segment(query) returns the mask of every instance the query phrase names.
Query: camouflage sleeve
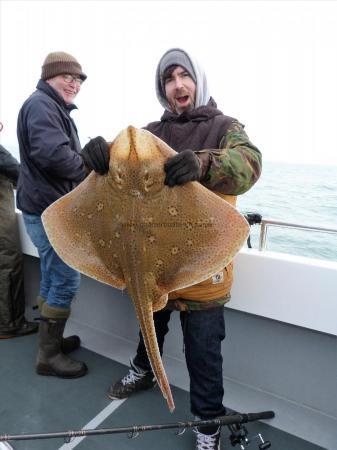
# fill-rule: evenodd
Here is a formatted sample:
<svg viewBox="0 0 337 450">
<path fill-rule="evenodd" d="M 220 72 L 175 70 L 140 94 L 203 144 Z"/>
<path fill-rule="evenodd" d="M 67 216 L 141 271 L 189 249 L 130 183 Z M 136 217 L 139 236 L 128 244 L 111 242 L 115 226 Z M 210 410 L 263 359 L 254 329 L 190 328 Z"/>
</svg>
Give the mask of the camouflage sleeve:
<svg viewBox="0 0 337 450">
<path fill-rule="evenodd" d="M 250 141 L 241 124 L 237 121 L 233 121 L 226 133 L 222 138 L 220 142 L 219 149 L 213 150 L 203 150 L 196 152 L 203 161 L 207 153 L 209 158 L 209 165 L 201 184 L 211 190 L 230 195 L 239 195 L 249 190 L 260 177 L 262 166 L 262 156 L 259 150 Z"/>
</svg>

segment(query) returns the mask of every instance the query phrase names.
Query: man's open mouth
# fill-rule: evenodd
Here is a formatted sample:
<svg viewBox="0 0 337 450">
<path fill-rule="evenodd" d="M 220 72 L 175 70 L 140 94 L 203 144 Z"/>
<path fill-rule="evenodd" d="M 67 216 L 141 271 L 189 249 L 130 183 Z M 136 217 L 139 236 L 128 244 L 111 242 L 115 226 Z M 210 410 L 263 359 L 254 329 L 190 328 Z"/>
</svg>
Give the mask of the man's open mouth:
<svg viewBox="0 0 337 450">
<path fill-rule="evenodd" d="M 188 100 L 189 96 L 188 95 L 179 97 L 176 98 L 177 102 L 181 104 L 186 102 Z"/>
</svg>

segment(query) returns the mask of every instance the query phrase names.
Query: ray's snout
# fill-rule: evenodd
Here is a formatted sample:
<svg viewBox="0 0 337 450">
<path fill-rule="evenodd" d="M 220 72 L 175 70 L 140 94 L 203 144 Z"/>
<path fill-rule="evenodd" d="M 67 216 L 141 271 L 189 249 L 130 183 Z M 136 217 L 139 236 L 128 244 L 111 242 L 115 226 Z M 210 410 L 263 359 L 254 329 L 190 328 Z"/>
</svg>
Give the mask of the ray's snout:
<svg viewBox="0 0 337 450">
<path fill-rule="evenodd" d="M 154 135 L 145 129 L 138 129 L 131 125 L 130 125 L 117 136 L 113 143 L 111 156 L 118 161 L 123 161 L 134 166 L 137 164 L 149 163 L 152 161 L 159 161 L 163 164 L 167 158 L 173 156 L 175 152 Z"/>
</svg>

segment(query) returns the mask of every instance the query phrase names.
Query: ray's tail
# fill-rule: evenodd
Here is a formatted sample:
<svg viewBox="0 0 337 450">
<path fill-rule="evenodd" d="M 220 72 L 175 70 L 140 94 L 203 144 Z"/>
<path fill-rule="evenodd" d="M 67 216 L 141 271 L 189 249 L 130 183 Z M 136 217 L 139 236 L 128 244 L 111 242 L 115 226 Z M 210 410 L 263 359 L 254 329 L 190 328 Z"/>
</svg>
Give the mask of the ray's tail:
<svg viewBox="0 0 337 450">
<path fill-rule="evenodd" d="M 151 366 L 162 393 L 164 397 L 167 401 L 170 412 L 174 411 L 175 407 L 170 387 L 161 358 L 157 340 L 153 318 L 153 311 L 151 302 L 143 301 L 140 308 L 136 301 L 135 304 L 136 311 L 145 345 Z"/>
</svg>

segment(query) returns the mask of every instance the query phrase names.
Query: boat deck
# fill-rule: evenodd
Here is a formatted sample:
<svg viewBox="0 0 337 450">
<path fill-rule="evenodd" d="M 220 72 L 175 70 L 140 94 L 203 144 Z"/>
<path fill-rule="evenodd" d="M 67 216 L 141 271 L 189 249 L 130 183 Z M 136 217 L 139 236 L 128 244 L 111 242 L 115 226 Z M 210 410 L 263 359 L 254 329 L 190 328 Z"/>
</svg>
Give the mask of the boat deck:
<svg viewBox="0 0 337 450">
<path fill-rule="evenodd" d="M 82 378 L 70 380 L 38 376 L 34 369 L 37 345 L 37 334 L 18 338 L 0 341 L 1 364 L 0 371 L 1 384 L 0 389 L 0 435 L 31 434 L 86 429 L 124 427 L 138 425 L 168 423 L 193 420 L 189 408 L 189 393 L 172 385 L 172 391 L 176 406 L 175 412 L 171 415 L 158 388 L 139 393 L 127 400 L 111 401 L 107 398 L 106 392 L 111 382 L 117 380 L 126 373 L 126 366 L 83 348 L 74 353 L 77 358 L 85 361 L 90 369 L 88 375 Z M 194 432 L 190 429 L 178 436 L 175 430 L 146 431 L 132 439 L 126 434 L 115 434 L 75 438 L 69 443 L 65 443 L 64 439 L 53 439 L 14 441 L 8 442 L 16 450 L 69 450 L 75 448 L 79 450 L 120 450 L 143 449 L 151 450 L 186 449 L 194 449 Z M 246 424 L 250 440 L 260 432 L 264 439 L 272 442 L 272 450 L 322 450 L 323 448 L 274 428 L 271 420 L 265 423 L 257 422 Z M 229 438 L 229 429 L 223 426 L 221 450 L 236 448 L 241 450 L 239 445 L 232 447 Z M 258 449 L 259 441 L 255 440 L 249 445 L 249 449 Z"/>
</svg>

